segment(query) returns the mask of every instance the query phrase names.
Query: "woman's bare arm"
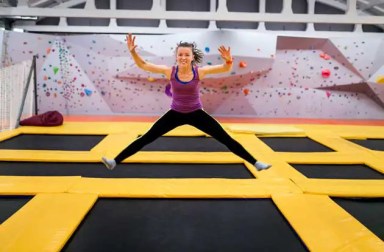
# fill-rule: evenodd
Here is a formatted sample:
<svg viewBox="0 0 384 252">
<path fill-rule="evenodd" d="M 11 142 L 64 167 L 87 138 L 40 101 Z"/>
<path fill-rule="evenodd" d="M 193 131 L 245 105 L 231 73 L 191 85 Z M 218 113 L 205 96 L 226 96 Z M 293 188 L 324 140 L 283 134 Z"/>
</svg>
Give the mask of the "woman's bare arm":
<svg viewBox="0 0 384 252">
<path fill-rule="evenodd" d="M 136 52 L 136 48 L 137 46 L 135 43 L 135 39 L 136 37 L 131 34 L 126 35 L 127 42 L 127 46 L 136 65 L 140 68 L 144 70 L 149 72 L 163 74 L 169 79 L 172 71 L 172 68 L 168 66 L 164 65 L 157 65 L 146 61 L 142 59 L 140 55 Z"/>
<path fill-rule="evenodd" d="M 228 72 L 232 69 L 232 57 L 230 52 L 230 48 L 229 46 L 227 50 L 224 46 L 220 46 L 219 51 L 221 56 L 224 61 L 224 63 L 219 65 L 209 65 L 202 67 L 198 69 L 199 73 L 199 78 L 202 79 L 207 75 L 210 74 L 216 74 Z"/>
</svg>

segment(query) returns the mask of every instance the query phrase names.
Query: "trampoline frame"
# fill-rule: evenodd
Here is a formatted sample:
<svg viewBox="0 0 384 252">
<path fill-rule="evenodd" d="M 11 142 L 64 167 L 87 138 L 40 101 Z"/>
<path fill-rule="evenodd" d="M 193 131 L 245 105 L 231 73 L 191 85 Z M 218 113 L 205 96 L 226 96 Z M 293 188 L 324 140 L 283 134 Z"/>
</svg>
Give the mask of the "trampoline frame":
<svg viewBox="0 0 384 252">
<path fill-rule="evenodd" d="M 59 251 L 65 244 L 98 199 L 108 197 L 149 198 L 271 198 L 277 207 L 305 244 L 310 251 L 329 251 L 350 248 L 373 251 L 384 250 L 384 245 L 382 241 L 347 212 L 332 201 L 331 197 L 384 197 L 384 180 L 353 180 L 309 179 L 295 170 L 289 163 L 354 164 L 365 164 L 384 174 L 384 152 L 374 151 L 360 147 L 344 138 L 384 138 L 384 127 L 335 125 L 294 125 L 301 130 L 292 130 L 292 126 L 274 125 L 274 131 L 260 132 L 260 125 L 248 124 L 242 127 L 247 131 L 234 130 L 229 133 L 258 159 L 270 162 L 274 166 L 266 171 L 258 172 L 252 166 L 231 153 L 219 152 L 215 153 L 187 152 L 140 152 L 123 162 L 150 163 L 243 163 L 257 179 L 120 179 L 84 178 L 79 176 L 63 177 L 0 176 L 0 195 L 30 195 L 34 196 L 25 206 L 0 225 L 0 242 L 6 250 L 20 250 L 32 247 L 41 250 L 49 246 L 52 251 Z M 59 127 L 21 127 L 15 130 L 0 133 L 0 141 L 21 134 L 77 134 L 108 135 L 100 143 L 89 151 L 0 150 L 0 160 L 5 161 L 78 162 L 99 162 L 102 155 L 113 156 L 147 129 L 150 125 L 146 123 L 128 122 L 111 123 L 107 122 L 71 122 Z M 306 136 L 336 151 L 331 153 L 298 153 L 274 152 L 256 136 Z M 166 134 L 172 136 L 202 136 L 202 132 L 187 126 L 183 126 Z M 268 129 L 268 125 L 263 125 L 263 130 Z M 20 233 L 20 224 L 25 228 Z M 231 130 L 229 123 L 226 129 Z"/>
</svg>

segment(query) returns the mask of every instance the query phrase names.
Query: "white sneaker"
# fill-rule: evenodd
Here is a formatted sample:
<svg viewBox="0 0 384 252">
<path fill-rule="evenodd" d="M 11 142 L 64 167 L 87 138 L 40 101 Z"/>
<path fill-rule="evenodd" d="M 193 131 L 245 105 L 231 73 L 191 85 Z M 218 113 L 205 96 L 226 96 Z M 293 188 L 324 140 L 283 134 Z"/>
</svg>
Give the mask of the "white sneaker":
<svg viewBox="0 0 384 252">
<path fill-rule="evenodd" d="M 254 165 L 258 171 L 263 170 L 265 170 L 271 167 L 272 165 L 258 161 L 254 164 Z"/>
<path fill-rule="evenodd" d="M 113 159 L 107 159 L 106 157 L 102 157 L 102 161 L 104 165 L 105 165 L 107 169 L 112 170 L 114 169 L 116 165 L 116 161 Z"/>
</svg>

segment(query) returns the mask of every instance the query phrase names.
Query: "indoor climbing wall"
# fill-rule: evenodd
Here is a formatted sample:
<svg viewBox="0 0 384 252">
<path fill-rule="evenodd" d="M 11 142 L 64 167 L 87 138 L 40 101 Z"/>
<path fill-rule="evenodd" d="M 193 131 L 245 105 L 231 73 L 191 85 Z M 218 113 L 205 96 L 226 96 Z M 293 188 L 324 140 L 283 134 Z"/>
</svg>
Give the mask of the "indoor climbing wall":
<svg viewBox="0 0 384 252">
<path fill-rule="evenodd" d="M 212 32 L 164 35 L 143 35 L 137 37 L 138 51 L 143 58 L 153 63 L 171 65 L 175 64 L 175 45 L 181 41 L 194 41 L 205 54 L 203 65 L 222 64 L 217 48 L 221 45 L 230 46 L 234 59 L 232 72 L 208 77 L 202 81 L 201 97 L 206 111 L 215 115 L 227 116 L 325 118 L 349 118 L 384 119 L 384 58 L 381 53 L 384 47 L 384 39 L 376 37 L 315 38 L 280 36 L 272 34 L 260 34 L 241 31 L 216 31 Z M 37 78 L 39 113 L 49 110 L 58 110 L 65 114 L 125 114 L 158 115 L 168 110 L 171 100 L 166 93 L 167 80 L 163 76 L 145 72 L 135 66 L 126 47 L 125 35 L 83 35 L 61 36 L 8 32 L 3 32 L 3 55 L 1 63 L 5 66 L 29 59 L 34 55 L 38 55 Z"/>
</svg>

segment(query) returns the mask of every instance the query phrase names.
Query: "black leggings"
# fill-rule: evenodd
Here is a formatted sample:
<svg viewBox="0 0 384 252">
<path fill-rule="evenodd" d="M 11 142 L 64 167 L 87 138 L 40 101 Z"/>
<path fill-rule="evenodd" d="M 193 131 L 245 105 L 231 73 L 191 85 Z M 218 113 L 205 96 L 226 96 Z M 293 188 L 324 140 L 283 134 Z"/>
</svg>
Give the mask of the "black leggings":
<svg viewBox="0 0 384 252">
<path fill-rule="evenodd" d="M 161 136 L 175 128 L 182 125 L 187 124 L 191 125 L 211 136 L 223 144 L 227 146 L 227 148 L 235 154 L 252 164 L 255 164 L 256 160 L 245 148 L 230 136 L 217 121 L 204 111 L 200 109 L 189 113 L 182 113 L 170 110 L 157 120 L 151 128 L 145 134 L 138 138 L 121 152 L 115 159 L 116 163 L 121 163 L 126 158 L 136 153 L 146 145 L 152 142 Z"/>
</svg>

